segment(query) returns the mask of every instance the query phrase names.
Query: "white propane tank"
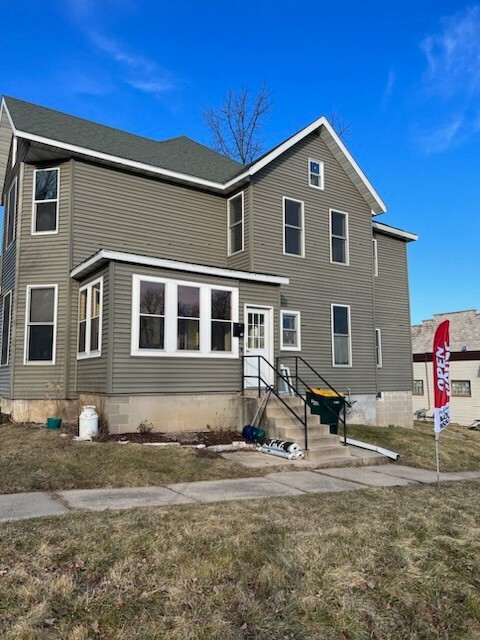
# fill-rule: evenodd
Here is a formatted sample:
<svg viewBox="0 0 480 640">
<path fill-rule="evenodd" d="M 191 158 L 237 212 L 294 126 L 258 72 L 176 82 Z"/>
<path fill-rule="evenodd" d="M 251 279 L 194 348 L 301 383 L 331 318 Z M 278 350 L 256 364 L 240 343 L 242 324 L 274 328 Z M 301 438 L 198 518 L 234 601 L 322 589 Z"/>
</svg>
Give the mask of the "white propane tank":
<svg viewBox="0 0 480 640">
<path fill-rule="evenodd" d="M 82 408 L 79 419 L 79 438 L 86 440 L 98 435 L 98 415 L 95 406 L 91 405 L 87 405 Z"/>
</svg>

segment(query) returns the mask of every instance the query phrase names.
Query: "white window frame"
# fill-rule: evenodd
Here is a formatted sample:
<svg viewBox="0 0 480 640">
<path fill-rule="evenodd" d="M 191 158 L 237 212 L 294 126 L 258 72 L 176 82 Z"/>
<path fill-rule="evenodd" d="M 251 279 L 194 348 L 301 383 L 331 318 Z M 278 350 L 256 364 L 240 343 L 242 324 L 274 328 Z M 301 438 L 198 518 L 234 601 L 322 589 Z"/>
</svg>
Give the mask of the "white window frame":
<svg viewBox="0 0 480 640">
<path fill-rule="evenodd" d="M 349 245 L 349 213 L 335 209 L 329 208 L 329 233 L 330 255 L 330 263 L 333 264 L 343 266 L 350 266 Z M 345 223 L 346 237 L 334 236 L 332 232 L 332 213 L 337 213 L 345 216 Z M 333 261 L 333 250 L 332 241 L 334 237 L 339 238 L 345 241 L 345 254 L 346 262 Z"/>
<path fill-rule="evenodd" d="M 58 303 L 58 284 L 47 283 L 49 284 L 43 284 L 27 285 L 26 292 L 26 303 L 24 346 L 24 365 L 35 366 L 48 366 L 55 365 L 56 357 L 57 327 Z M 28 361 L 28 341 L 29 333 L 28 329 L 30 324 L 29 320 L 31 297 L 31 290 L 38 288 L 54 288 L 54 303 L 53 326 L 52 359 L 51 361 Z M 44 325 L 48 323 L 40 323 Z"/>
<path fill-rule="evenodd" d="M 417 378 L 413 380 L 412 395 L 420 397 L 425 395 L 425 383 L 423 379 Z M 415 390 L 415 382 L 421 382 L 422 384 L 422 393 L 416 393 Z"/>
<path fill-rule="evenodd" d="M 49 167 L 47 168 L 39 168 L 34 170 L 33 177 L 32 211 L 31 236 L 41 236 L 58 234 L 59 222 L 59 210 L 60 188 L 60 167 Z M 36 182 L 36 174 L 42 171 L 44 172 L 49 171 L 57 171 L 57 199 L 35 200 Z M 37 204 L 42 203 L 47 203 L 50 202 L 56 202 L 56 228 L 52 231 L 36 231 Z"/>
<path fill-rule="evenodd" d="M 378 240 L 374 238 L 372 239 L 372 243 L 373 249 L 372 247 L 373 257 L 373 275 L 377 278 L 379 273 L 378 268 Z"/>
<path fill-rule="evenodd" d="M 18 206 L 17 205 L 18 192 L 17 187 L 17 178 L 16 176 L 6 195 L 4 210 L 7 209 L 7 202 L 8 204 L 8 219 L 4 215 L 4 222 L 5 244 L 4 242 L 5 251 L 14 243 L 16 235 L 16 215 Z M 10 243 L 8 243 L 8 235 L 9 219 L 12 214 L 13 216 L 13 230 L 12 239 Z M 10 195 L 13 188 L 15 195 L 15 200 L 13 214 L 10 210 Z"/>
<path fill-rule="evenodd" d="M 239 313 L 239 290 L 235 287 L 189 281 L 137 274 L 132 274 L 132 311 L 131 334 L 131 356 L 139 357 L 170 357 L 193 358 L 220 358 L 233 359 L 239 357 L 239 339 L 233 337 L 233 324 L 238 323 Z M 165 284 L 165 300 L 164 349 L 142 349 L 138 348 L 140 327 L 140 281 L 159 283 Z M 185 286 L 196 287 L 200 289 L 200 349 L 195 351 L 177 350 L 178 309 L 177 302 L 177 286 Z M 212 289 L 231 292 L 232 351 L 227 352 L 211 351 L 211 293 Z"/>
<path fill-rule="evenodd" d="M 451 383 L 451 395 L 452 397 L 467 398 L 471 398 L 472 396 L 472 387 L 471 380 L 467 379 L 457 379 L 453 380 L 452 378 Z M 470 391 L 468 394 L 456 393 L 453 392 L 453 384 L 456 383 L 468 383 Z"/>
<path fill-rule="evenodd" d="M 383 356 L 382 345 L 381 328 L 375 328 L 375 352 L 376 364 L 377 368 L 383 368 Z"/>
<path fill-rule="evenodd" d="M 102 335 L 103 313 L 103 275 L 79 288 L 77 326 L 77 360 L 100 357 L 102 353 Z M 98 342 L 99 348 L 95 350 L 91 351 L 91 322 L 92 318 L 91 313 L 91 304 L 93 287 L 98 284 L 100 284 L 100 303 L 99 326 L 99 331 Z M 80 307 L 81 293 L 86 290 L 87 291 L 86 310 L 86 319 L 85 340 L 86 352 L 79 352 L 78 347 L 79 347 L 78 343 L 80 322 Z"/>
<path fill-rule="evenodd" d="M 16 163 L 17 157 L 18 143 L 18 139 L 15 135 L 12 140 L 12 147 L 11 162 L 11 166 L 14 167 Z"/>
<path fill-rule="evenodd" d="M 304 201 L 293 198 L 286 196 L 282 196 L 283 218 L 282 234 L 283 240 L 283 255 L 301 258 L 305 258 L 305 205 Z M 294 253 L 290 253 L 286 252 L 285 231 L 287 226 L 291 228 L 297 229 L 299 228 L 291 225 L 286 225 L 285 217 L 286 205 L 287 200 L 301 204 L 301 243 L 300 241 L 301 249 L 301 254 Z"/>
<path fill-rule="evenodd" d="M 5 301 L 7 297 L 10 297 L 10 307 L 9 322 L 7 342 L 8 343 L 7 352 L 7 356 L 5 364 L 1 362 L 1 357 L 3 349 L 3 340 L 2 341 L 0 355 L 0 367 L 5 367 L 9 366 L 10 346 L 11 335 L 12 319 L 12 289 L 3 296 L 2 301 L 2 321 L 1 334 L 3 339 L 3 323 L 5 306 Z"/>
<path fill-rule="evenodd" d="M 317 160 L 313 158 L 308 158 L 308 183 L 310 187 L 320 190 L 324 190 L 324 162 Z M 315 185 L 311 183 L 311 176 L 313 175 L 317 177 L 317 174 L 311 172 L 311 168 L 310 165 L 312 162 L 318 164 L 320 167 L 320 173 L 318 176 L 320 179 L 320 185 Z"/>
<path fill-rule="evenodd" d="M 280 312 L 280 321 L 281 343 L 281 350 L 286 351 L 301 351 L 301 312 L 293 310 L 286 309 L 282 309 Z M 297 346 L 284 345 L 283 340 L 283 319 L 284 315 L 291 315 L 296 317 L 296 324 L 297 342 Z"/>
<path fill-rule="evenodd" d="M 352 340 L 351 308 L 351 306 L 349 305 L 337 303 L 331 303 L 331 333 L 332 355 L 332 363 L 333 367 L 338 368 L 351 368 L 353 365 Z M 349 335 L 348 333 L 349 363 L 347 364 L 335 364 L 335 356 L 334 323 L 334 308 L 336 307 L 347 308 L 348 319 L 348 323 Z"/>
<path fill-rule="evenodd" d="M 244 251 L 245 245 L 245 228 L 244 223 L 245 219 L 244 190 L 227 199 L 227 251 L 229 257 L 240 253 Z M 242 216 L 241 220 L 236 223 L 231 224 L 230 215 L 230 205 L 231 201 L 241 195 Z M 242 231 L 242 243 L 241 247 L 238 251 L 232 252 L 231 247 L 231 231 L 232 227 L 241 225 Z"/>
</svg>

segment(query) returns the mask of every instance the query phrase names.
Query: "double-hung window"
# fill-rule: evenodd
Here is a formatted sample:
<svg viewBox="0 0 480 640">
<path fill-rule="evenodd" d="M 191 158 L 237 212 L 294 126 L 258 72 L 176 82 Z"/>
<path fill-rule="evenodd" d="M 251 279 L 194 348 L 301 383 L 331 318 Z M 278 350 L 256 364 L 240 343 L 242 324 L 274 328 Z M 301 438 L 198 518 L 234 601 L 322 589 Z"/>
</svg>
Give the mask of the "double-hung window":
<svg viewBox="0 0 480 640">
<path fill-rule="evenodd" d="M 4 213 L 5 235 L 5 249 L 7 249 L 13 242 L 15 235 L 16 206 L 17 186 L 17 180 L 15 179 L 6 196 Z"/>
<path fill-rule="evenodd" d="M 27 285 L 26 326 L 24 364 L 55 364 L 55 358 L 58 285 Z"/>
<path fill-rule="evenodd" d="M 452 396 L 456 396 L 471 397 L 471 385 L 470 380 L 452 380 L 452 388 L 451 390 Z"/>
<path fill-rule="evenodd" d="M 59 168 L 50 168 L 48 169 L 39 169 L 34 171 L 34 196 L 32 222 L 32 234 L 37 235 L 55 234 L 58 230 L 58 205 L 59 183 Z"/>
<path fill-rule="evenodd" d="M 377 328 L 375 330 L 375 342 L 376 364 L 379 369 L 383 366 L 382 344 L 381 335 L 381 329 Z"/>
<path fill-rule="evenodd" d="M 284 233 L 283 244 L 284 254 L 304 257 L 304 202 L 283 197 L 283 211 Z"/>
<path fill-rule="evenodd" d="M 244 191 L 231 198 L 227 201 L 228 223 L 228 255 L 232 255 L 244 250 Z"/>
<path fill-rule="evenodd" d="M 413 381 L 413 395 L 424 395 L 424 383 L 422 379 L 417 379 Z"/>
<path fill-rule="evenodd" d="M 103 287 L 103 277 L 102 277 L 80 288 L 79 293 L 79 316 L 78 339 L 78 358 L 97 357 L 101 355 L 102 330 L 102 309 Z"/>
<path fill-rule="evenodd" d="M 324 189 L 324 163 L 320 161 L 309 158 L 308 163 L 309 186 L 322 190 Z"/>
<path fill-rule="evenodd" d="M 330 259 L 332 263 L 348 265 L 349 261 L 348 225 L 348 214 L 341 212 L 330 210 L 330 233 L 331 237 L 330 250 Z"/>
<path fill-rule="evenodd" d="M 12 292 L 10 291 L 3 297 L 2 314 L 2 334 L 1 351 L 0 366 L 6 366 L 9 362 L 9 347 L 10 343 L 11 321 L 12 299 Z"/>
<path fill-rule="evenodd" d="M 299 311 L 281 310 L 281 322 L 282 332 L 281 349 L 284 350 L 299 351 L 301 348 L 301 316 Z"/>
<path fill-rule="evenodd" d="M 132 331 L 131 354 L 135 356 L 232 357 L 238 357 L 238 340 L 233 340 L 233 323 L 238 321 L 238 289 L 229 287 L 138 275 L 134 275 L 132 290 Z"/>
<path fill-rule="evenodd" d="M 333 366 L 352 366 L 351 341 L 351 332 L 350 309 L 349 305 L 332 305 L 331 310 L 332 336 Z"/>
</svg>

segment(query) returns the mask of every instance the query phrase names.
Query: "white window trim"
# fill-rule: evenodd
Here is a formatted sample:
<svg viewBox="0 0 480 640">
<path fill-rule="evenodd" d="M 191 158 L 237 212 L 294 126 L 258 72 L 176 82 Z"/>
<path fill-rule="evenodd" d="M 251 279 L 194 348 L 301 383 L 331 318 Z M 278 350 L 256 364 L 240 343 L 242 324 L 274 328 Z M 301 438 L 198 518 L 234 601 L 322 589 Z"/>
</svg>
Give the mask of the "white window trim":
<svg viewBox="0 0 480 640">
<path fill-rule="evenodd" d="M 375 354 L 376 364 L 377 368 L 383 368 L 383 354 L 382 345 L 381 328 L 375 328 Z M 377 344 L 377 335 L 378 337 L 378 347 Z"/>
<path fill-rule="evenodd" d="M 417 378 L 413 380 L 412 393 L 413 396 L 417 396 L 420 397 L 425 395 L 425 381 L 421 378 Z M 422 393 L 416 393 L 415 390 L 415 381 L 423 383 L 422 384 Z"/>
<path fill-rule="evenodd" d="M 77 360 L 101 357 L 102 353 L 102 335 L 103 313 L 103 275 L 83 286 L 79 289 L 78 304 L 77 331 Z M 98 340 L 99 348 L 93 351 L 91 349 L 91 307 L 92 289 L 96 284 L 100 284 L 100 303 L 99 326 L 99 336 Z M 80 320 L 80 307 L 81 293 L 86 290 L 87 291 L 86 310 L 86 327 L 85 338 L 86 352 L 78 352 L 78 343 Z"/>
<path fill-rule="evenodd" d="M 59 222 L 59 210 L 60 188 L 60 167 L 47 167 L 49 168 L 35 169 L 33 175 L 32 211 L 31 234 L 33 236 L 37 236 L 54 235 L 58 234 Z M 36 180 L 36 174 L 40 171 L 57 171 L 57 199 L 35 200 Z M 50 202 L 56 202 L 56 227 L 54 231 L 36 231 L 36 205 L 39 203 L 47 203 Z"/>
<path fill-rule="evenodd" d="M 244 220 L 245 216 L 244 197 L 244 190 L 227 199 L 227 237 L 228 257 L 233 256 L 238 254 L 244 251 L 245 245 L 245 233 Z M 233 225 L 230 222 L 230 202 L 239 196 L 241 196 L 242 216 L 241 220 Z M 242 228 L 242 245 L 240 250 L 233 252 L 231 250 L 231 227 L 241 224 Z"/>
<path fill-rule="evenodd" d="M 337 303 L 331 303 L 331 334 L 332 356 L 332 363 L 333 367 L 338 368 L 351 368 L 353 365 L 352 340 L 351 308 L 350 305 L 348 305 Z M 349 335 L 348 334 L 349 342 L 349 364 L 335 364 L 335 352 L 334 329 L 334 308 L 336 307 L 347 308 Z"/>
<path fill-rule="evenodd" d="M 333 264 L 343 266 L 350 266 L 349 245 L 349 214 L 346 212 L 331 208 L 329 211 L 329 233 L 330 255 L 330 263 Z M 332 213 L 338 213 L 345 216 L 346 226 L 345 253 L 346 261 L 342 262 L 334 261 L 333 259 L 332 240 L 333 236 L 332 231 Z"/>
<path fill-rule="evenodd" d="M 373 251 L 373 275 L 377 278 L 379 273 L 378 268 L 378 240 L 374 238 L 372 239 Z"/>
<path fill-rule="evenodd" d="M 56 357 L 57 324 L 58 296 L 58 284 L 50 284 L 45 284 L 27 285 L 26 292 L 26 306 L 24 338 L 24 365 L 35 366 L 48 366 L 55 365 Z M 54 304 L 53 327 L 52 361 L 28 361 L 28 333 L 30 306 L 30 293 L 32 289 L 36 289 L 39 288 L 54 288 Z"/>
<path fill-rule="evenodd" d="M 5 363 L 1 364 L 1 350 L 0 353 L 0 367 L 5 367 L 9 366 L 10 346 L 11 335 L 12 319 L 12 289 L 3 296 L 2 301 L 2 327 L 1 329 L 3 338 L 3 322 L 5 305 L 5 301 L 8 296 L 10 296 L 10 307 L 9 322 L 7 342 L 8 343 L 7 352 L 7 359 Z M 2 341 L 1 349 L 3 350 L 3 343 Z"/>
<path fill-rule="evenodd" d="M 15 135 L 12 140 L 12 149 L 11 162 L 11 166 L 14 167 L 16 163 L 17 158 L 18 140 L 18 139 Z"/>
<path fill-rule="evenodd" d="M 283 195 L 282 199 L 283 211 L 283 223 L 282 227 L 283 247 L 283 255 L 301 258 L 305 258 L 305 205 L 304 201 L 289 197 Z M 299 254 L 286 252 L 285 239 L 285 231 L 286 227 L 285 216 L 285 204 L 287 200 L 301 204 L 301 253 Z M 291 225 L 288 225 L 289 227 L 296 228 Z"/>
<path fill-rule="evenodd" d="M 238 358 L 239 354 L 239 339 L 232 336 L 232 352 L 211 351 L 211 289 L 229 291 L 232 295 L 232 323 L 238 323 L 239 311 L 239 289 L 233 287 L 152 276 L 132 274 L 132 312 L 131 335 L 131 356 L 150 357 L 212 358 L 225 358 L 229 359 Z M 165 317 L 164 346 L 163 350 L 139 348 L 140 314 L 140 281 L 145 281 L 165 284 Z M 178 318 L 177 297 L 177 286 L 188 286 L 200 288 L 200 349 L 197 351 L 177 350 L 177 322 Z"/>
<path fill-rule="evenodd" d="M 16 176 L 6 195 L 6 199 L 5 204 L 8 202 L 9 203 L 10 194 L 13 188 L 15 191 L 15 204 L 13 214 L 13 230 L 12 241 L 8 244 L 8 220 L 4 216 L 5 236 L 5 251 L 14 243 L 16 236 L 16 214 L 18 209 L 17 198 L 18 200 L 17 180 Z M 11 213 L 10 209 L 10 205 L 8 205 L 8 214 L 10 218 Z"/>
<path fill-rule="evenodd" d="M 324 190 L 324 162 L 317 160 L 313 158 L 308 158 L 308 182 L 309 186 L 315 189 L 320 190 Z M 311 184 L 311 176 L 313 175 L 317 176 L 317 174 L 312 173 L 310 169 L 310 164 L 312 161 L 320 166 L 320 175 L 318 176 L 320 179 L 320 184 L 319 186 Z"/>
<path fill-rule="evenodd" d="M 287 309 L 281 309 L 280 312 L 281 351 L 301 351 L 301 312 Z M 284 345 L 283 340 L 283 315 L 292 315 L 296 317 L 297 346 L 291 346 Z"/>
</svg>

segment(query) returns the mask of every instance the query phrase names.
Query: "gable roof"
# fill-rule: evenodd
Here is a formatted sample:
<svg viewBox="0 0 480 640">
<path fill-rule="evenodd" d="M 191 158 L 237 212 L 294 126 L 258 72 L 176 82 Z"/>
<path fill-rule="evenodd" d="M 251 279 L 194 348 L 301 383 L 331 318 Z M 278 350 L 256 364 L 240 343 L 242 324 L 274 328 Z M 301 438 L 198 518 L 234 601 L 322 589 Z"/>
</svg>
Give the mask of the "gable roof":
<svg viewBox="0 0 480 640">
<path fill-rule="evenodd" d="M 3 97 L 1 111 L 7 115 L 14 136 L 78 153 L 218 190 L 224 192 L 238 186 L 311 133 L 318 131 L 329 149 L 348 175 L 375 214 L 386 212 L 385 204 L 347 149 L 340 138 L 326 118 L 322 116 L 274 148 L 246 167 L 184 136 L 160 142 L 125 132 L 10 97 Z"/>
</svg>

